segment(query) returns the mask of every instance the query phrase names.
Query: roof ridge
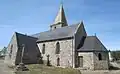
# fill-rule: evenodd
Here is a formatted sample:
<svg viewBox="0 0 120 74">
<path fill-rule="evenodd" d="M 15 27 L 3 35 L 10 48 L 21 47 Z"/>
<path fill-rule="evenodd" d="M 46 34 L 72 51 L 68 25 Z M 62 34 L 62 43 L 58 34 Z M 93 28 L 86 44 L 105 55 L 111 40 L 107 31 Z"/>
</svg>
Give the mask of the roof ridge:
<svg viewBox="0 0 120 74">
<path fill-rule="evenodd" d="M 89 37 L 96 37 L 94 36 L 86 36 Z"/>
<path fill-rule="evenodd" d="M 32 38 L 36 38 L 37 39 L 36 37 L 32 37 L 33 36 L 23 34 L 21 33 L 15 32 L 17 37 L 17 34 L 24 36 L 31 37 Z"/>
<path fill-rule="evenodd" d="M 74 24 L 67 26 L 55 29 L 55 30 L 50 30 L 42 32 L 39 32 L 41 33 L 48 32 L 52 31 L 51 32 L 59 29 L 63 29 L 64 28 L 73 26 L 78 25 L 80 24 L 78 23 L 76 24 Z M 39 33 L 35 33 L 38 34 L 39 34 Z"/>
<path fill-rule="evenodd" d="M 35 34 L 29 35 L 31 36 L 42 33 L 52 31 L 54 31 L 62 28 L 58 28 L 54 30 L 50 30 L 42 32 L 40 32 Z M 75 23 L 77 24 L 73 24 L 68 26 L 62 27 L 63 28 L 69 27 L 77 25 L 79 25 L 79 23 Z"/>
<path fill-rule="evenodd" d="M 39 34 L 34 36 L 38 37 L 38 41 L 45 41 L 47 39 L 48 40 L 59 39 L 65 37 L 72 37 L 73 36 L 76 29 L 79 24 L 76 24 L 72 25 L 60 28 L 53 30 L 51 30 L 39 33 Z"/>
<path fill-rule="evenodd" d="M 74 24 L 67 26 L 66 26 L 59 28 L 58 28 L 54 30 L 62 29 L 67 27 L 76 26 L 74 25 L 79 25 L 79 23 L 75 24 Z M 53 30 L 48 30 L 51 31 L 55 31 Z"/>
<path fill-rule="evenodd" d="M 91 52 L 96 51 L 109 51 L 107 49 L 99 39 L 95 36 L 87 36 L 87 39 L 86 37 L 85 42 L 83 46 L 79 49 L 77 50 L 79 51 L 84 51 L 82 52 L 86 51 L 84 52 L 89 51 L 93 51 Z M 89 44 L 90 43 L 92 44 Z M 96 46 L 96 44 L 97 44 L 97 45 Z M 102 48 L 101 49 L 101 47 L 102 47 Z M 83 49 L 84 49 L 85 50 L 83 50 Z"/>
</svg>

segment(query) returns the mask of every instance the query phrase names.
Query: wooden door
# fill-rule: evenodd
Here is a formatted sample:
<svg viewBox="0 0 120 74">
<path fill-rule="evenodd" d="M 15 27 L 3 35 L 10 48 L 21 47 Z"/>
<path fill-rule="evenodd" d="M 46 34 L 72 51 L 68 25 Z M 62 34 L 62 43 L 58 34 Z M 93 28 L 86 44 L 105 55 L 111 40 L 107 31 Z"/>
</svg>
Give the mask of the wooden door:
<svg viewBox="0 0 120 74">
<path fill-rule="evenodd" d="M 78 56 L 78 65 L 79 67 L 83 67 L 83 56 Z"/>
</svg>

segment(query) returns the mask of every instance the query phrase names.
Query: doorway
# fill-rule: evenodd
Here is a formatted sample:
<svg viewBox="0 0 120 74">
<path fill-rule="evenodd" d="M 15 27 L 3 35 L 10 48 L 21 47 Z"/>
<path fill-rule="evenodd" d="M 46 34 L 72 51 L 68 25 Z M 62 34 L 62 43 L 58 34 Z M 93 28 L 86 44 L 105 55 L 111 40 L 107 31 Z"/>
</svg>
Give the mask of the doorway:
<svg viewBox="0 0 120 74">
<path fill-rule="evenodd" d="M 78 56 L 78 67 L 83 67 L 83 56 Z"/>
</svg>

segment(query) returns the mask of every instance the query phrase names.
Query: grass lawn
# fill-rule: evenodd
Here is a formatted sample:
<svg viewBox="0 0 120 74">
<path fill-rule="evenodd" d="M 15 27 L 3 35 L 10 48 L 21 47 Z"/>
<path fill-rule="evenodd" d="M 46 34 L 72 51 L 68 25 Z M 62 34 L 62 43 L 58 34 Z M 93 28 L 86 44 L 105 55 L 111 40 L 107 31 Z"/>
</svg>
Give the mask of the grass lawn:
<svg viewBox="0 0 120 74">
<path fill-rule="evenodd" d="M 15 73 L 17 74 L 81 74 L 79 70 L 74 69 L 70 68 L 66 68 L 54 67 L 50 67 L 43 65 L 38 64 L 35 64 L 31 65 L 27 65 L 27 67 L 28 67 L 30 71 L 26 71 L 22 72 L 24 71 L 20 72 Z"/>
</svg>

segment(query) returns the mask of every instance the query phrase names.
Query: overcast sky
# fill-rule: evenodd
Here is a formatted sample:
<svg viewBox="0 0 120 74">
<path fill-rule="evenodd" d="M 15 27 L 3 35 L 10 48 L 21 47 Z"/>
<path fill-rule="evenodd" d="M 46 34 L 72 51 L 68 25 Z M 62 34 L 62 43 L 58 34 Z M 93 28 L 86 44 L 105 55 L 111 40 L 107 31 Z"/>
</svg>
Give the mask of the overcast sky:
<svg viewBox="0 0 120 74">
<path fill-rule="evenodd" d="M 52 24 L 59 9 L 60 4 L 61 0 L 0 0 L 0 48 L 4 47 L 2 46 L 7 46 L 10 41 L 11 38 L 15 31 L 21 33 L 25 34 L 26 33 L 27 35 L 37 33 L 49 30 L 49 26 Z M 67 20 L 69 24 L 69 25 L 77 23 L 81 21 L 82 20 L 84 21 L 85 27 L 88 35 L 93 35 L 96 33 L 97 36 L 106 47 L 107 48 L 113 50 L 115 50 L 120 49 L 120 0 L 63 0 L 63 3 Z"/>
</svg>

